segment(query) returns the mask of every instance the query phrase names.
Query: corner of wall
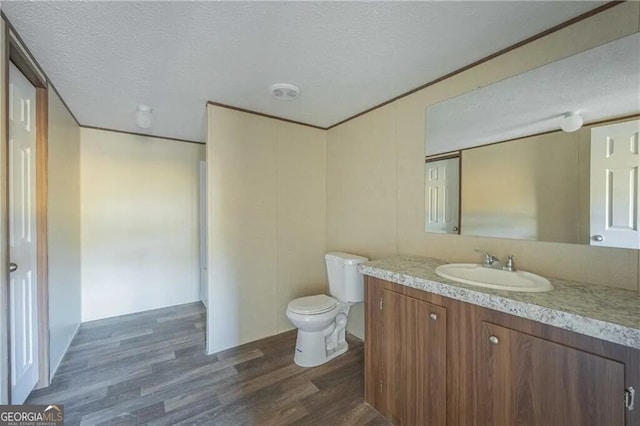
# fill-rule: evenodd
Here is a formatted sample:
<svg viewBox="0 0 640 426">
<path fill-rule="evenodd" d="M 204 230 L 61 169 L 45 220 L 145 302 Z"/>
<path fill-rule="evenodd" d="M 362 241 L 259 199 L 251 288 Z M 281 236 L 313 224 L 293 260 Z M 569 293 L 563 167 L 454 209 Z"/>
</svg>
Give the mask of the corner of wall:
<svg viewBox="0 0 640 426">
<path fill-rule="evenodd" d="M 396 189 L 395 206 L 396 210 L 395 243 L 395 255 L 399 254 L 400 241 L 399 228 L 399 209 L 400 207 L 399 202 L 400 186 L 399 163 L 399 145 L 400 123 L 398 118 L 399 104 L 397 101 L 392 104 L 394 106 L 393 113 L 394 113 L 395 131 L 394 146 L 395 144 L 395 153 L 394 157 L 395 163 L 395 177 Z"/>
<path fill-rule="evenodd" d="M 48 132 L 49 136 L 48 159 L 48 214 L 49 290 L 50 373 L 52 377 L 80 325 L 82 316 L 81 275 L 81 207 L 80 192 L 81 188 L 80 129 L 75 119 L 55 90 L 49 85 L 48 109 L 49 113 Z"/>
</svg>

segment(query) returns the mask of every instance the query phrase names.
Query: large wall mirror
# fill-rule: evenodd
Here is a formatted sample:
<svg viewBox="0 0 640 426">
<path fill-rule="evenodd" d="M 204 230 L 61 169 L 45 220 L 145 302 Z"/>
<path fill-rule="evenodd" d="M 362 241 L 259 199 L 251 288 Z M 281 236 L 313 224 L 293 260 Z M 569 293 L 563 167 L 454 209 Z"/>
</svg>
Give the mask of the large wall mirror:
<svg viewBox="0 0 640 426">
<path fill-rule="evenodd" d="M 425 231 L 430 232 L 596 245 L 609 247 L 640 248 L 638 196 L 640 160 L 640 35 L 636 34 L 428 107 L 426 113 L 425 202 Z"/>
</svg>

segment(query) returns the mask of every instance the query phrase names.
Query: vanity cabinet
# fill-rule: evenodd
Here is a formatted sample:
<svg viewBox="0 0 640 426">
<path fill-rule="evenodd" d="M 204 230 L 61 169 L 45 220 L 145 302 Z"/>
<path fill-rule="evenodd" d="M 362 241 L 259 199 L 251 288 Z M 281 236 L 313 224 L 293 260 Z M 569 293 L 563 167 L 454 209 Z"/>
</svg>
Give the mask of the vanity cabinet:
<svg viewBox="0 0 640 426">
<path fill-rule="evenodd" d="M 446 364 L 446 309 L 442 307 L 384 289 L 382 297 L 382 334 L 384 341 L 382 360 L 382 373 L 379 386 L 385 402 L 385 416 L 398 424 L 414 425 L 419 424 L 431 425 L 444 424 L 446 417 L 446 368 L 441 367 Z"/>
<path fill-rule="evenodd" d="M 478 394 L 482 396 L 480 410 L 480 425 L 625 425 L 623 397 L 624 387 L 624 364 L 616 361 L 484 321 L 482 325 L 481 349 L 479 356 L 479 378 Z"/>
<path fill-rule="evenodd" d="M 640 388 L 640 351 L 511 315 L 367 276 L 365 286 L 365 400 L 396 425 L 462 426 L 517 425 L 563 426 L 567 425 L 594 426 L 640 425 L 640 406 L 631 411 L 625 407 L 625 388 Z"/>
<path fill-rule="evenodd" d="M 397 424 L 408 425 L 440 425 L 446 423 L 446 403 L 447 311 L 444 307 L 398 293 L 378 285 L 365 287 L 365 332 L 366 336 L 365 355 L 365 399 L 386 417 Z"/>
</svg>

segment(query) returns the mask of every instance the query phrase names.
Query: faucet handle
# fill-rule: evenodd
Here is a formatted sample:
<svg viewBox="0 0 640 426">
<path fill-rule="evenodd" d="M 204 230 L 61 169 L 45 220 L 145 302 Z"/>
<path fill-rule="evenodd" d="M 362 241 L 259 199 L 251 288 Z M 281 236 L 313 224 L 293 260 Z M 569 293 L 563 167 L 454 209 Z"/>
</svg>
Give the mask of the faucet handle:
<svg viewBox="0 0 640 426">
<path fill-rule="evenodd" d="M 514 256 L 512 255 L 508 255 L 506 260 L 505 265 L 503 268 L 503 270 L 512 272 L 515 271 Z"/>
<path fill-rule="evenodd" d="M 484 255 L 484 263 L 483 261 L 484 266 L 489 266 L 489 267 L 493 265 L 497 262 L 499 262 L 499 259 L 495 256 L 481 249 L 474 249 L 474 251 L 483 255 Z"/>
</svg>

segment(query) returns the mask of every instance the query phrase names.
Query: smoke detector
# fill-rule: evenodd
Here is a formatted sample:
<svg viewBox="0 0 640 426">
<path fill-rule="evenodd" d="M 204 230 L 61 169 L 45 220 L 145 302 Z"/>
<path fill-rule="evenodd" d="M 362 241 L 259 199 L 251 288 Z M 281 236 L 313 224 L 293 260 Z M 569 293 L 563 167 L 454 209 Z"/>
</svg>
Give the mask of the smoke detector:
<svg viewBox="0 0 640 426">
<path fill-rule="evenodd" d="M 277 83 L 270 86 L 270 91 L 274 97 L 280 100 L 287 101 L 294 100 L 299 97 L 300 92 L 300 88 L 292 84 L 286 83 Z"/>
</svg>

